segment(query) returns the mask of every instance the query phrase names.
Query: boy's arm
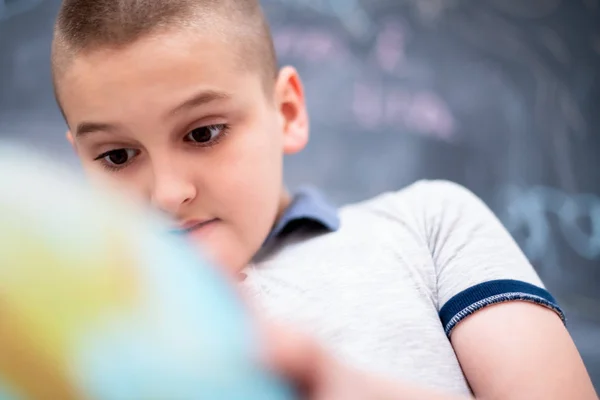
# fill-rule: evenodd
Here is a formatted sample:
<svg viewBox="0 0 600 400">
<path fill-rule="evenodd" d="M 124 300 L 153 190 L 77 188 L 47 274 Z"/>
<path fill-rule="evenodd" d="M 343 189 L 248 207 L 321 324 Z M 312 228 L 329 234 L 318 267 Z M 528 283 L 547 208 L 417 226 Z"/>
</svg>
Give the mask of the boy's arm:
<svg viewBox="0 0 600 400">
<path fill-rule="evenodd" d="M 458 326 L 453 334 L 453 343 L 466 375 L 476 395 L 475 399 L 490 399 L 563 400 L 568 399 L 593 400 L 597 397 L 581 361 L 559 318 L 543 308 L 524 303 L 507 303 L 490 307 L 470 317 Z M 391 381 L 357 371 L 339 363 L 312 339 L 285 328 L 269 326 L 268 339 L 269 362 L 273 368 L 301 389 L 301 399 L 316 400 L 467 400 L 469 398 L 448 394 L 403 382 Z M 525 331 L 520 335 L 514 336 L 514 330 Z M 539 336 L 538 329 L 546 333 Z"/>
<path fill-rule="evenodd" d="M 475 399 L 546 400 L 576 399 L 581 400 L 598 400 L 597 395 L 578 352 L 562 322 L 552 311 L 533 304 L 522 302 L 509 302 L 487 307 L 467 318 L 456 327 L 452 334 L 452 343 L 466 377 L 475 395 Z M 370 398 L 384 400 L 457 400 L 466 398 L 447 395 L 427 389 L 399 383 L 372 382 L 371 390 L 362 393 Z"/>
<path fill-rule="evenodd" d="M 509 233 L 486 205 L 468 190 L 452 183 L 442 181 L 416 184 L 412 195 L 423 218 L 423 224 L 435 271 L 438 308 L 443 326 L 454 348 L 462 368 L 476 398 L 506 399 L 597 399 L 592 384 L 578 352 L 563 323 L 564 315 L 554 298 L 547 292 L 537 274 Z"/>
<path fill-rule="evenodd" d="M 531 303 L 519 302 L 509 302 L 490 306 L 477 312 L 460 323 L 452 333 L 451 341 L 466 377 L 476 397 L 484 399 L 548 399 L 598 399 L 593 386 L 579 354 L 563 323 L 552 311 Z"/>
</svg>

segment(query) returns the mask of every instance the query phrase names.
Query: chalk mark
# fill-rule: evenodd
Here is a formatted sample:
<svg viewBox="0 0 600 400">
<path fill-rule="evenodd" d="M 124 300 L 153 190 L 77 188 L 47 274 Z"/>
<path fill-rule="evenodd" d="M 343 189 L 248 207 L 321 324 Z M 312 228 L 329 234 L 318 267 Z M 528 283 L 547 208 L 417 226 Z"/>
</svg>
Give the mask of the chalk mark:
<svg viewBox="0 0 600 400">
<path fill-rule="evenodd" d="M 576 254 L 582 258 L 591 261 L 600 260 L 600 197 L 593 194 L 568 194 L 558 189 L 541 186 L 526 188 L 511 185 L 504 188 L 501 192 L 502 201 L 507 205 L 501 218 L 508 230 L 514 233 L 522 229 L 526 229 L 528 233 L 527 237 L 521 241 L 522 248 L 530 259 L 542 261 L 545 267 L 558 268 L 558 258 L 556 242 L 549 221 L 549 216 L 556 217 L 562 238 Z M 590 229 L 588 233 L 578 224 L 582 220 L 588 220 Z"/>
</svg>

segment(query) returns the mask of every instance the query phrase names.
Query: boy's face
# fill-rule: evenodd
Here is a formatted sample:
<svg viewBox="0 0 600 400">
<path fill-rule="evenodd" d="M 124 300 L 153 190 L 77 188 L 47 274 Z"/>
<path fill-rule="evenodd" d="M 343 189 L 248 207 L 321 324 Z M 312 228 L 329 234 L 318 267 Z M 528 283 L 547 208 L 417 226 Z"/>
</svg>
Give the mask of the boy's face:
<svg viewBox="0 0 600 400">
<path fill-rule="evenodd" d="M 207 37 L 196 31 L 183 31 L 145 38 L 125 48 L 100 50 L 78 55 L 58 81 L 58 92 L 70 129 L 68 135 L 86 171 L 107 178 L 171 216 L 175 227 L 197 244 L 205 245 L 210 256 L 233 272 L 241 269 L 261 246 L 277 217 L 289 201 L 282 184 L 283 154 L 300 151 L 308 140 L 308 125 L 301 83 L 295 71 L 289 67 L 281 70 L 272 93 L 265 93 L 263 76 L 257 71 L 245 71 L 240 65 L 239 54 L 217 37 Z"/>
</svg>

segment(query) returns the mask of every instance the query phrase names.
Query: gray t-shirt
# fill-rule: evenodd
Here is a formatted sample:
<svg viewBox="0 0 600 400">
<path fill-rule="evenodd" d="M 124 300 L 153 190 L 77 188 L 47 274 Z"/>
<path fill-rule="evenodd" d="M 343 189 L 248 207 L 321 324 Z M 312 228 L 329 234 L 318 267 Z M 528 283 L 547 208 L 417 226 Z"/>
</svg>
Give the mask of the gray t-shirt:
<svg viewBox="0 0 600 400">
<path fill-rule="evenodd" d="M 246 270 L 247 278 L 244 284 L 268 316 L 294 325 L 318 338 L 343 361 L 366 371 L 459 394 L 469 394 L 470 390 L 449 339 L 453 327 L 464 318 L 489 304 L 514 300 L 531 301 L 554 310 L 564 319 L 563 314 L 514 240 L 484 203 L 465 188 L 447 181 L 420 181 L 398 192 L 383 194 L 371 200 L 341 208 L 339 212 L 340 229 L 324 233 L 313 224 L 301 225 L 273 239 Z M 318 222 L 319 216 L 309 212 L 307 221 Z"/>
</svg>

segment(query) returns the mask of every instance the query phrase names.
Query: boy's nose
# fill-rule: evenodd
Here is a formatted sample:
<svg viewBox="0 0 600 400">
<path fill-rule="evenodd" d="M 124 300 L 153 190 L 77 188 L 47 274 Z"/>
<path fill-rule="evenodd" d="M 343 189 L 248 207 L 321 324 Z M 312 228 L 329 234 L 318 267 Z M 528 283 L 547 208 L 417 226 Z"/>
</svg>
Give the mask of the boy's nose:
<svg viewBox="0 0 600 400">
<path fill-rule="evenodd" d="M 197 192 L 193 183 L 182 178 L 182 176 L 177 174 L 163 174 L 155 176 L 154 185 L 152 196 L 152 204 L 159 209 L 171 215 L 176 215 L 180 213 L 182 207 L 190 203 L 195 199 Z"/>
</svg>

